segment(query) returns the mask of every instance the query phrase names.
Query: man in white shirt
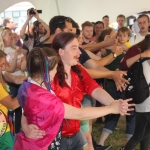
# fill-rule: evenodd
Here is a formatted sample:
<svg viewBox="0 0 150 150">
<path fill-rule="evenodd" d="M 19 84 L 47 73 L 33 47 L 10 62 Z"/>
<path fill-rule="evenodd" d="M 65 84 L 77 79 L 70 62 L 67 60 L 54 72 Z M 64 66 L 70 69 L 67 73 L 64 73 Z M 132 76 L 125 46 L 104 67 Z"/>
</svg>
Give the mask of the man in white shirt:
<svg viewBox="0 0 150 150">
<path fill-rule="evenodd" d="M 140 31 L 138 34 L 132 37 L 131 36 L 129 43 L 130 41 L 131 46 L 136 44 L 143 40 L 148 33 L 149 35 L 148 28 L 150 24 L 149 17 L 149 16 L 145 14 L 143 14 L 139 16 L 137 20 Z"/>
</svg>

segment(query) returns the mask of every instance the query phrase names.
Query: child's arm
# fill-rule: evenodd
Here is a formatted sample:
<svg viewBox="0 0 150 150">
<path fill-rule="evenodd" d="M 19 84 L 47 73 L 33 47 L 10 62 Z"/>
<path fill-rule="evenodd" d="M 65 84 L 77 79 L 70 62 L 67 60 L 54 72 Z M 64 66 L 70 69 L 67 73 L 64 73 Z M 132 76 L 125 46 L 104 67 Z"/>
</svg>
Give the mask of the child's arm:
<svg viewBox="0 0 150 150">
<path fill-rule="evenodd" d="M 14 59 L 11 64 L 11 65 L 8 63 L 6 63 L 6 71 L 10 72 L 11 73 L 12 73 L 16 70 L 17 66 L 17 58 L 20 52 L 19 50 L 16 50 L 14 55 Z"/>
</svg>

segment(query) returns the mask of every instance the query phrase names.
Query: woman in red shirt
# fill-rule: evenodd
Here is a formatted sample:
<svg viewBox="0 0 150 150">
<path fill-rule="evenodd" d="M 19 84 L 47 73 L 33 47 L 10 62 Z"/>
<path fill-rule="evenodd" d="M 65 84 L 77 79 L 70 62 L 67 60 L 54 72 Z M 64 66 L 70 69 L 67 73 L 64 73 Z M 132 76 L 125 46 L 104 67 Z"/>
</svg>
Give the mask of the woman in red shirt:
<svg viewBox="0 0 150 150">
<path fill-rule="evenodd" d="M 81 53 L 79 49 L 79 44 L 74 34 L 62 32 L 57 35 L 56 36 L 53 41 L 52 46 L 57 52 L 59 55 L 61 59 L 58 65 L 57 69 L 57 73 L 52 84 L 52 88 L 57 96 L 58 97 L 65 103 L 66 103 L 75 107 L 79 108 L 81 107 L 81 103 L 84 95 L 86 93 L 100 102 L 105 105 L 110 105 L 114 100 L 113 98 L 94 81 L 81 65 L 77 64 Z M 82 140 L 78 134 L 80 130 L 80 122 L 77 120 L 63 120 L 62 138 L 60 146 L 60 150 L 66 150 L 70 148 L 72 150 L 82 150 L 83 148 L 83 144 L 81 140 Z"/>
</svg>

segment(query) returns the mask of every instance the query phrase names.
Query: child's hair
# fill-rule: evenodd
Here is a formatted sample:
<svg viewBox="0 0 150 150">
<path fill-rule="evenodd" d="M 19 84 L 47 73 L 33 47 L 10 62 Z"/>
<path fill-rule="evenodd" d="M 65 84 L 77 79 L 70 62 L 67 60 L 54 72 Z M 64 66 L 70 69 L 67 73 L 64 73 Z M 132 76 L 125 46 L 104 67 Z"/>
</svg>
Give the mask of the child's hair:
<svg viewBox="0 0 150 150">
<path fill-rule="evenodd" d="M 0 82 L 5 90 L 6 90 L 6 87 L 3 79 L 2 72 L 0 72 Z M 1 49 L 0 52 L 0 62 L 2 58 L 6 57 L 6 55 Z"/>
<path fill-rule="evenodd" d="M 9 32 L 10 28 L 6 27 L 2 27 L 0 30 L 0 50 L 4 51 L 4 42 L 2 36 L 5 36 L 8 30 Z M 11 45 L 12 48 L 15 49 L 16 49 L 16 47 Z"/>
<path fill-rule="evenodd" d="M 48 61 L 48 69 L 49 71 L 52 70 L 59 61 L 59 58 L 57 53 L 51 48 L 39 48 L 37 47 L 30 51 L 29 55 L 28 53 L 27 64 L 27 70 L 29 74 L 29 75 L 31 78 L 36 77 L 42 77 L 45 72 L 46 74 L 46 61 Z"/>
<path fill-rule="evenodd" d="M 120 32 L 124 33 L 128 33 L 127 34 L 130 38 L 130 30 L 126 27 L 122 27 L 118 29 L 117 36 L 118 36 Z"/>
</svg>

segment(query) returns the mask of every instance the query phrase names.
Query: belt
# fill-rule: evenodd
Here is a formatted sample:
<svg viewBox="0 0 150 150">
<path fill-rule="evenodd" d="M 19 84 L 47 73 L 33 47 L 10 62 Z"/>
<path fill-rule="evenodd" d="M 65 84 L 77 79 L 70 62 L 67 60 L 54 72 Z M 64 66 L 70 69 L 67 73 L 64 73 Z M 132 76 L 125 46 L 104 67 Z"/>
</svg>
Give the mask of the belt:
<svg viewBox="0 0 150 150">
<path fill-rule="evenodd" d="M 69 135 L 62 135 L 63 138 L 73 138 L 78 132 L 72 135 L 67 136 Z"/>
</svg>

